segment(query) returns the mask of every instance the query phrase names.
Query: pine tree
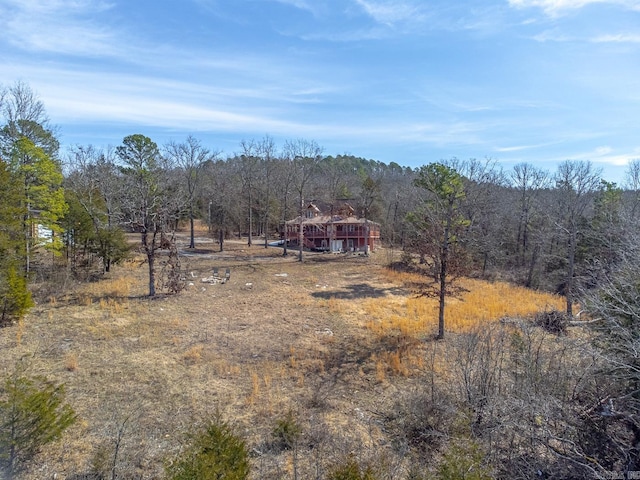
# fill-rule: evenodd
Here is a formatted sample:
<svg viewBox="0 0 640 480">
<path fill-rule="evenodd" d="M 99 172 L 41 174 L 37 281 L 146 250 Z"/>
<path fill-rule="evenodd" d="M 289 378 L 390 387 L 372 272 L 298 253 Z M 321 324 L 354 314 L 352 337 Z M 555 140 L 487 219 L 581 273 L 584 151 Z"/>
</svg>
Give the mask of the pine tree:
<svg viewBox="0 0 640 480">
<path fill-rule="evenodd" d="M 29 378 L 16 372 L 5 381 L 4 388 L 0 390 L 0 471 L 10 478 L 25 467 L 43 446 L 59 438 L 67 428 L 75 422 L 76 416 L 72 408 L 64 402 L 64 386 L 56 385 L 42 377 Z"/>
<path fill-rule="evenodd" d="M 23 268 L 25 253 L 24 238 L 22 234 L 21 220 L 23 211 L 20 206 L 20 192 L 10 174 L 6 163 L 0 160 L 0 327 L 5 325 L 21 318 L 32 304 L 30 293 L 27 288 L 27 282 Z"/>
<path fill-rule="evenodd" d="M 124 184 L 126 185 L 126 197 L 122 208 L 127 221 L 133 230 L 140 233 L 142 249 L 146 255 L 149 273 L 149 296 L 153 297 L 156 292 L 156 262 L 158 250 L 171 248 L 170 233 L 175 227 L 181 211 L 181 197 L 168 178 L 171 169 L 166 159 L 161 156 L 157 144 L 148 137 L 140 134 L 134 134 L 124 138 L 121 146 L 116 147 L 116 153 L 123 164 L 122 171 Z"/>
<path fill-rule="evenodd" d="M 59 142 L 46 114 L 43 104 L 27 84 L 17 81 L 16 84 L 5 91 L 0 103 L 0 113 L 4 122 L 0 127 L 0 156 L 8 165 L 9 171 L 13 179 L 20 187 L 20 197 L 17 202 L 22 208 L 22 234 L 25 241 L 25 271 L 29 273 L 33 247 L 42 243 L 38 236 L 41 226 L 52 232 L 51 239 L 43 244 L 49 249 L 59 253 L 62 246 L 59 221 L 66 210 L 62 185 L 63 176 L 58 156 Z"/>
<path fill-rule="evenodd" d="M 51 240 L 44 245 L 56 253 L 62 249 L 60 220 L 66 212 L 67 207 L 62 186 L 63 177 L 59 163 L 27 137 L 22 137 L 14 142 L 11 154 L 10 162 L 11 174 L 20 185 L 22 192 L 21 204 L 25 210 L 22 227 L 27 244 L 27 255 L 26 270 L 29 271 L 30 253 L 39 242 L 36 225 L 40 225 L 52 232 Z"/>
<path fill-rule="evenodd" d="M 68 210 L 65 215 L 62 224 L 65 230 L 65 242 L 68 253 L 74 260 L 71 267 L 76 267 L 75 258 L 78 256 L 86 259 L 95 254 L 102 262 L 103 272 L 110 272 L 110 266 L 118 263 L 127 258 L 131 248 L 123 231 L 117 226 L 109 223 L 103 199 L 98 195 L 92 197 L 79 190 L 66 189 L 65 194 Z"/>
<path fill-rule="evenodd" d="M 168 479 L 175 480 L 223 479 L 234 480 L 243 480 L 248 477 L 250 469 L 248 454 L 245 441 L 236 435 L 230 426 L 221 419 L 218 413 L 215 418 L 201 431 L 193 435 L 189 445 L 176 461 L 172 462 L 167 469 Z"/>
<path fill-rule="evenodd" d="M 442 339 L 445 333 L 445 300 L 447 287 L 451 282 L 452 274 L 455 270 L 456 262 L 461 264 L 462 251 L 460 238 L 469 222 L 460 211 L 466 195 L 464 184 L 464 178 L 453 168 L 447 165 L 439 163 L 433 163 L 420 168 L 414 183 L 423 190 L 424 198 L 421 206 L 407 218 L 415 227 L 420 237 L 419 254 L 430 257 L 433 263 L 433 271 L 439 283 L 439 328 L 437 338 Z"/>
</svg>

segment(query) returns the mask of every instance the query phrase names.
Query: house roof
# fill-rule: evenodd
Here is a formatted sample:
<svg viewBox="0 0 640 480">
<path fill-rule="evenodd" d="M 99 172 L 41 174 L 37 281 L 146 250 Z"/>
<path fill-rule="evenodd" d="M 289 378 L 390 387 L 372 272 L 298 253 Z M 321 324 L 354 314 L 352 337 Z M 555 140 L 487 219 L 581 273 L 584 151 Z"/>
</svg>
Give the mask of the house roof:
<svg viewBox="0 0 640 480">
<path fill-rule="evenodd" d="M 314 203 L 310 203 L 307 207 L 307 210 L 313 210 L 315 212 L 320 213 L 321 211 Z"/>
<path fill-rule="evenodd" d="M 311 225 L 315 224 L 319 225 L 334 224 L 372 224 L 379 225 L 378 223 L 364 218 L 358 218 L 351 216 L 344 216 L 334 215 L 333 217 L 329 215 L 320 215 L 310 218 L 303 217 L 301 222 L 305 225 Z M 300 224 L 301 219 L 300 215 L 294 219 L 284 222 L 289 225 L 296 225 Z"/>
<path fill-rule="evenodd" d="M 349 224 L 369 224 L 380 225 L 376 222 L 354 216 L 355 210 L 349 203 L 342 201 L 335 204 L 330 204 L 320 201 L 308 202 L 306 209 L 307 212 L 312 211 L 314 216 L 299 216 L 294 219 L 284 222 L 288 225 L 299 225 L 301 221 L 305 225 Z"/>
<path fill-rule="evenodd" d="M 334 203 L 330 203 L 320 200 L 314 200 L 308 204 L 307 209 L 313 209 L 314 212 L 320 213 L 324 215 L 329 215 L 331 214 L 345 216 L 353 215 L 355 211 L 354 207 L 346 201 L 338 201 Z"/>
</svg>

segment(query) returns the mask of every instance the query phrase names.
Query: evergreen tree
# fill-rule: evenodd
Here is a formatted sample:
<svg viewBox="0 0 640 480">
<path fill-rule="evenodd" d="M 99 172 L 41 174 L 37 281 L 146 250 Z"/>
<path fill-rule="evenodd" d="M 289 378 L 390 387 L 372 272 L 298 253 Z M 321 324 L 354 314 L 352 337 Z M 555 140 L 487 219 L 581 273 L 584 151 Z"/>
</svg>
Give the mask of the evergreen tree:
<svg viewBox="0 0 640 480">
<path fill-rule="evenodd" d="M 19 202 L 22 208 L 22 233 L 26 243 L 25 270 L 28 274 L 30 268 L 31 252 L 36 245 L 44 244 L 48 248 L 56 252 L 60 251 L 62 246 L 60 234 L 61 230 L 58 222 L 66 210 L 63 191 L 61 166 L 58 157 L 59 143 L 45 113 L 44 106 L 27 84 L 18 81 L 15 85 L 6 90 L 0 109 L 4 122 L 0 129 L 0 156 L 8 163 L 10 172 L 15 181 L 20 185 L 21 195 Z M 51 232 L 51 238 L 43 243 L 38 233 L 47 230 Z"/>
<path fill-rule="evenodd" d="M 92 195 L 79 189 L 74 190 L 68 189 L 65 193 L 68 210 L 63 221 L 68 255 L 73 258 L 72 267 L 76 266 L 75 258 L 79 257 L 90 260 L 86 264 L 91 265 L 90 257 L 96 255 L 102 262 L 103 272 L 109 272 L 111 265 L 118 263 L 126 258 L 130 251 L 130 246 L 127 241 L 124 232 L 117 226 L 109 222 L 104 199 L 100 194 Z"/>
<path fill-rule="evenodd" d="M 25 467 L 43 446 L 59 438 L 67 428 L 75 422 L 76 416 L 72 408 L 64 402 L 64 386 L 51 383 L 42 377 L 30 378 L 15 373 L 6 380 L 4 388 L 0 390 L 0 471 L 10 478 Z"/>
<path fill-rule="evenodd" d="M 26 270 L 29 271 L 29 252 L 43 240 L 39 238 L 39 225 L 52 232 L 50 240 L 44 243 L 46 247 L 54 251 L 58 252 L 62 249 L 60 220 L 66 211 L 67 207 L 62 186 L 63 177 L 59 163 L 53 159 L 41 148 L 36 145 L 27 137 L 22 137 L 15 142 L 13 147 L 10 161 L 12 174 L 22 189 L 22 197 L 21 202 L 25 210 L 23 218 L 23 230 L 27 244 L 27 259 Z"/>
<path fill-rule="evenodd" d="M 123 178 L 127 188 L 122 208 L 132 229 L 141 234 L 141 246 L 146 255 L 149 271 L 149 296 L 154 296 L 156 292 L 156 270 L 155 261 L 158 250 L 169 249 L 173 246 L 170 238 L 184 205 L 181 204 L 182 197 L 170 178 L 170 169 L 166 158 L 161 157 L 157 144 L 148 137 L 139 134 L 124 137 L 123 145 L 116 147 L 116 153 L 124 165 L 122 168 Z"/>
<path fill-rule="evenodd" d="M 27 283 L 23 269 L 25 253 L 24 237 L 22 233 L 21 222 L 23 215 L 23 210 L 20 206 L 20 191 L 11 176 L 6 163 L 0 160 L 0 327 L 21 318 L 32 304 L 30 293 L 27 288 Z"/>
<path fill-rule="evenodd" d="M 221 416 L 217 415 L 202 431 L 192 436 L 189 444 L 181 456 L 167 468 L 168 479 L 175 480 L 226 479 L 231 480 L 243 480 L 248 478 L 250 468 L 248 452 L 244 440 L 237 436 L 229 425 L 221 420 Z"/>
<path fill-rule="evenodd" d="M 462 257 L 461 236 L 469 223 L 460 210 L 465 197 L 464 179 L 455 169 L 447 165 L 439 163 L 434 163 L 421 167 L 414 184 L 424 190 L 424 197 L 421 206 L 414 212 L 409 215 L 409 220 L 418 231 L 420 254 L 432 259 L 434 277 L 439 281 L 439 328 L 437 338 L 444 339 L 445 327 L 445 303 L 446 289 Z"/>
</svg>

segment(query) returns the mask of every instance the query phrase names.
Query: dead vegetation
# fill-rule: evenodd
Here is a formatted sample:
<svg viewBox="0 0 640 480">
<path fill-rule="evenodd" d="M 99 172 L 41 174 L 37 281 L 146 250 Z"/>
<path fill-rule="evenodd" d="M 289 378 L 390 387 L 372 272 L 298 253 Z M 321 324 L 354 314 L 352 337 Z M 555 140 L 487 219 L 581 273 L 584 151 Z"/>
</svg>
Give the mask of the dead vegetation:
<svg viewBox="0 0 640 480">
<path fill-rule="evenodd" d="M 145 297 L 145 266 L 137 257 L 93 283 L 80 283 L 39 303 L 22 324 L 2 330 L 0 367 L 6 375 L 18 361 L 27 364 L 30 371 L 66 385 L 68 399 L 82 420 L 60 441 L 43 452 L 24 479 L 34 479 L 104 474 L 106 465 L 121 478 L 163 478 L 163 463 L 181 450 L 185 434 L 220 412 L 246 439 L 251 451 L 252 478 L 323 478 L 346 453 L 363 465 L 373 465 L 381 478 L 402 479 L 417 469 L 426 474 L 446 459 L 448 440 L 476 439 L 486 465 L 498 465 L 502 443 L 493 434 L 498 410 L 515 422 L 503 392 L 526 386 L 528 390 L 545 389 L 546 371 L 586 361 L 583 354 L 569 358 L 579 350 L 575 342 L 561 354 L 547 355 L 558 339 L 528 322 L 525 329 L 498 322 L 503 317 L 525 318 L 545 309 L 562 307 L 562 300 L 499 283 L 462 280 L 463 293 L 449 300 L 447 315 L 451 336 L 444 342 L 433 342 L 437 318 L 436 300 L 413 294 L 412 287 L 425 279 L 386 269 L 387 254 L 367 256 L 308 254 L 304 263 L 298 263 L 294 256 L 282 257 L 281 250 L 227 242 L 223 253 L 203 238 L 195 251 L 181 250 L 185 289 L 178 295 Z M 545 411 L 526 410 L 518 410 L 542 430 L 550 420 Z M 554 388 L 578 388 L 579 380 L 569 375 L 555 379 Z M 214 269 L 231 271 L 227 282 L 202 281 L 213 276 Z M 519 450 L 537 434 L 509 438 Z"/>
</svg>

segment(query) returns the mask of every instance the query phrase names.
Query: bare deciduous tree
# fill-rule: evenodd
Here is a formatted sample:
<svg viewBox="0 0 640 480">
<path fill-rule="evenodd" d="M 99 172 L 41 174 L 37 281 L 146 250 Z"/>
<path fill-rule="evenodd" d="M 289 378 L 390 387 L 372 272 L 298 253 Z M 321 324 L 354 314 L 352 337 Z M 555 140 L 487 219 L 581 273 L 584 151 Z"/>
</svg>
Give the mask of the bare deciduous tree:
<svg viewBox="0 0 640 480">
<path fill-rule="evenodd" d="M 558 203 L 559 211 L 556 225 L 566 242 L 566 268 L 563 292 L 566 298 L 566 314 L 573 316 L 573 305 L 575 301 L 576 287 L 576 256 L 579 239 L 583 232 L 583 219 L 593 201 L 593 194 L 600 184 L 601 172 L 593 168 L 591 163 L 586 161 L 566 161 L 559 165 L 555 178 L 556 190 L 558 194 Z"/>
<path fill-rule="evenodd" d="M 516 243 L 519 252 L 522 265 L 527 264 L 527 255 L 531 249 L 530 240 L 530 231 L 532 227 L 532 217 L 536 215 L 538 206 L 537 199 L 543 189 L 547 187 L 549 183 L 549 176 L 547 172 L 532 165 L 527 163 L 516 164 L 511 173 L 511 179 L 514 186 L 519 195 L 518 205 L 519 209 Z M 536 255 L 530 254 L 530 261 L 534 263 Z"/>
<path fill-rule="evenodd" d="M 299 216 L 298 261 L 303 262 L 304 235 L 303 224 L 304 218 L 305 196 L 309 194 L 309 185 L 312 178 L 318 171 L 318 167 L 321 160 L 322 149 L 316 142 L 302 139 L 298 139 L 293 141 L 289 141 L 285 144 L 284 149 L 283 156 L 289 163 L 294 174 L 293 181 L 294 188 L 298 198 Z"/>
<path fill-rule="evenodd" d="M 202 177 L 201 173 L 203 166 L 207 161 L 215 159 L 217 153 L 213 153 L 202 145 L 199 140 L 190 135 L 183 143 L 169 142 L 164 148 L 166 156 L 170 159 L 172 164 L 178 166 L 184 179 L 186 190 L 186 197 L 185 201 L 187 206 L 190 225 L 190 239 L 189 248 L 195 248 L 195 238 L 194 227 L 196 200 L 201 184 Z"/>
</svg>

